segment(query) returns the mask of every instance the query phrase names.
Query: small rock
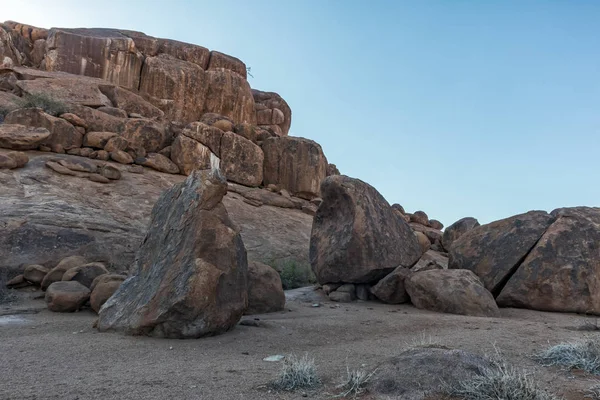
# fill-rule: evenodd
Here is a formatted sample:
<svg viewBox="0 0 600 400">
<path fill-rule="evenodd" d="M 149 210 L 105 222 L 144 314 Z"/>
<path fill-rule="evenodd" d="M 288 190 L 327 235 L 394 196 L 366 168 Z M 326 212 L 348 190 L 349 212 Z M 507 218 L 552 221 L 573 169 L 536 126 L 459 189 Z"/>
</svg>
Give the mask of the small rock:
<svg viewBox="0 0 600 400">
<path fill-rule="evenodd" d="M 144 168 L 140 165 L 131 165 L 128 170 L 128 172 L 136 174 L 143 174 L 144 172 Z"/>
<path fill-rule="evenodd" d="M 282 355 L 273 355 L 264 358 L 263 361 L 272 362 L 277 362 L 281 361 L 286 357 Z"/>
<path fill-rule="evenodd" d="M 71 155 L 80 156 L 81 154 L 81 148 L 75 148 L 67 150 L 67 154 Z M 52 152 L 52 149 L 51 150 Z"/>
<path fill-rule="evenodd" d="M 125 152 L 121 150 L 116 150 L 112 152 L 110 152 L 110 158 L 115 161 L 122 164 L 132 164 L 133 160 L 132 156 Z"/>
<path fill-rule="evenodd" d="M 35 285 L 41 285 L 44 278 L 49 271 L 49 269 L 43 266 L 39 265 L 27 265 L 24 270 L 23 277 L 28 281 Z"/>
<path fill-rule="evenodd" d="M 65 154 L 65 150 L 62 144 L 58 143 L 60 144 L 52 144 L 51 147 L 52 152 L 59 154 Z"/>
<path fill-rule="evenodd" d="M 96 284 L 91 294 L 90 301 L 90 305 L 93 310 L 98 313 L 103 304 L 117 291 L 121 284 L 123 280 L 107 280 L 105 281 L 100 281 L 100 283 Z M 95 282 L 99 279 L 97 278 L 93 281 Z"/>
<path fill-rule="evenodd" d="M 112 180 L 117 180 L 121 179 L 121 171 L 117 168 L 111 165 L 107 164 L 106 164 L 102 166 L 100 170 L 100 174 L 105 177 Z"/>
<path fill-rule="evenodd" d="M 85 157 L 89 157 L 94 150 L 94 149 L 87 147 L 83 147 L 80 152 L 80 156 Z"/>
<path fill-rule="evenodd" d="M 30 286 L 30 282 L 29 282 L 23 278 L 25 277 L 21 274 L 22 275 L 18 275 L 10 280 L 6 283 L 6 287 L 10 289 L 16 289 L 25 287 Z"/>
<path fill-rule="evenodd" d="M 51 152 L 51 148 L 47 146 L 43 145 L 40 145 L 38 149 L 40 150 L 38 151 L 47 152 Z"/>
<path fill-rule="evenodd" d="M 129 116 L 131 118 L 144 118 L 141 114 L 137 113 L 130 113 Z"/>
<path fill-rule="evenodd" d="M 84 172 L 95 173 L 98 168 L 96 164 L 91 162 L 87 162 L 83 160 L 77 159 L 70 159 L 72 158 L 66 159 L 67 158 L 58 160 L 59 164 L 73 171 Z"/>
<path fill-rule="evenodd" d="M 255 207 L 259 207 L 263 205 L 263 204 L 260 200 L 247 198 L 245 198 L 242 200 L 246 203 L 251 205 Z"/>
<path fill-rule="evenodd" d="M 68 122 L 75 126 L 84 127 L 82 128 L 87 128 L 87 124 L 85 120 L 78 116 L 72 113 L 65 113 L 60 115 L 60 118 L 64 119 Z"/>
<path fill-rule="evenodd" d="M 129 141 L 126 139 L 120 136 L 115 136 L 108 140 L 104 148 L 108 153 L 113 152 L 118 150 L 122 150 L 122 151 L 126 150 L 129 146 Z"/>
<path fill-rule="evenodd" d="M 318 207 L 320 206 L 323 200 L 319 197 L 317 197 L 310 200 L 310 202 L 314 205 Z"/>
<path fill-rule="evenodd" d="M 98 150 L 96 155 L 96 159 L 100 160 L 105 161 L 109 160 L 109 154 L 107 151 L 103 150 Z"/>
<path fill-rule="evenodd" d="M 6 154 L 0 154 L 0 169 L 13 169 L 17 168 L 17 164 L 15 160 L 11 157 L 10 157 Z"/>
<path fill-rule="evenodd" d="M 329 298 L 331 301 L 343 303 L 348 303 L 353 301 L 354 297 L 352 293 L 335 291 L 329 294 Z"/>
<path fill-rule="evenodd" d="M 90 174 L 88 177 L 89 180 L 94 182 L 106 184 L 111 182 L 111 180 L 102 175 L 98 174 Z"/>
<path fill-rule="evenodd" d="M 73 176 L 80 177 L 84 177 L 85 175 L 86 174 L 80 172 L 74 171 L 66 167 L 65 167 L 57 162 L 52 161 L 48 160 L 50 161 L 46 161 L 45 166 L 51 169 L 60 174 Z"/>
<path fill-rule="evenodd" d="M 323 294 L 328 295 L 338 289 L 342 284 L 338 283 L 328 283 L 330 284 L 326 284 L 322 285 Z"/>
</svg>

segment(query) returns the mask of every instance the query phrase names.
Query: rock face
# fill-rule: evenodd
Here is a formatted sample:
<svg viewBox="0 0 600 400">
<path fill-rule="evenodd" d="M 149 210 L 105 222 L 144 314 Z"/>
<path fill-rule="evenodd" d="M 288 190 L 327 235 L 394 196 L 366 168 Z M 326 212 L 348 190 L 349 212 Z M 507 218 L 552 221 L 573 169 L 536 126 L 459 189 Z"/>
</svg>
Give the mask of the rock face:
<svg viewBox="0 0 600 400">
<path fill-rule="evenodd" d="M 37 148 L 42 143 L 50 136 L 50 132 L 44 128 L 32 128 L 17 124 L 10 124 L 6 123 L 4 124 L 0 124 L 0 148 L 3 148 L 17 150 L 29 150 Z"/>
<path fill-rule="evenodd" d="M 554 210 L 551 215 L 557 219 L 546 231 L 541 238 L 506 284 L 497 299 L 499 306 L 528 308 L 536 310 L 566 312 L 600 314 L 600 208 L 577 207 Z"/>
<path fill-rule="evenodd" d="M 532 211 L 477 227 L 464 234 L 451 245 L 449 256 L 449 268 L 470 270 L 480 277 L 486 288 L 496 296 L 513 273 L 553 221 L 554 217 L 543 211 Z"/>
<path fill-rule="evenodd" d="M 415 273 L 405 280 L 405 286 L 412 302 L 417 308 L 440 312 L 465 315 L 495 317 L 499 316 L 499 311 L 492 295 L 482 284 L 481 280 L 472 272 L 468 270 L 430 270 Z"/>
<path fill-rule="evenodd" d="M 185 176 L 160 173 L 147 168 L 142 175 L 129 172 L 127 167 L 108 162 L 102 170 L 106 176 L 122 179 L 111 181 L 110 185 L 102 185 L 88 180 L 59 174 L 44 166 L 47 159 L 82 160 L 79 157 L 35 152 L 28 153 L 30 160 L 26 168 L 13 170 L 0 170 L 0 224 L 3 228 L 0 232 L 0 269 L 5 268 L 20 273 L 22 265 L 37 264 L 53 267 L 65 257 L 76 254 L 85 256 L 88 260 L 101 261 L 112 271 L 124 272 L 133 264 L 136 252 L 145 234 L 153 206 L 163 191 L 184 180 Z M 240 227 L 243 240 L 247 247 L 249 260 L 265 262 L 290 260 L 306 269 L 310 269 L 308 256 L 312 217 L 292 208 L 282 208 L 265 205 L 257 208 L 245 203 L 241 195 L 231 192 L 223 200 L 231 218 Z M 283 201 L 283 196 L 272 194 Z M 0 150 L 1 155 L 10 151 Z"/>
<path fill-rule="evenodd" d="M 480 226 L 480 225 L 477 219 L 470 217 L 466 217 L 457 221 L 445 229 L 442 239 L 442 245 L 448 252 L 452 244 L 455 241 L 467 232 L 474 228 Z"/>
<path fill-rule="evenodd" d="M 227 184 L 218 171 L 204 171 L 194 171 L 182 184 L 176 185 L 163 194 L 154 207 L 147 235 L 139 250 L 129 278 L 104 305 L 99 314 L 98 327 L 100 331 L 114 330 L 132 334 L 144 334 L 157 337 L 180 338 L 192 338 L 223 333 L 236 325 L 247 306 L 247 256 L 239 231 L 231 221 L 221 201 L 227 190 Z"/>
<path fill-rule="evenodd" d="M 322 202 L 314 219 L 310 244 L 310 259 L 313 270 L 320 284 L 341 282 L 356 283 L 369 283 L 377 281 L 392 271 L 398 266 L 411 267 L 422 255 L 416 238 L 409 226 L 402 220 L 396 216 L 387 202 L 376 189 L 360 180 L 339 175 L 327 177 L 321 187 Z"/>
<path fill-rule="evenodd" d="M 70 281 L 68 282 L 56 282 L 51 284 L 46 291 L 45 300 L 49 309 L 55 312 L 72 312 L 80 309 L 90 297 L 90 290 L 78 282 L 74 281 Z"/>
<path fill-rule="evenodd" d="M 453 386 L 476 375 L 481 375 L 488 369 L 494 368 L 490 361 L 482 357 L 459 350 L 450 350 L 441 348 L 430 347 L 408 349 L 397 356 L 387 359 L 376 368 L 376 373 L 367 385 L 367 389 L 378 398 L 392 398 L 414 400 L 439 399 L 443 398 L 448 385 Z"/>
<path fill-rule="evenodd" d="M 311 140 L 295 137 L 277 137 L 267 139 L 263 142 L 262 147 L 264 154 L 264 185 L 273 184 L 286 189 L 292 194 L 309 200 L 315 197 L 319 197 L 320 183 L 325 179 L 328 165 L 327 160 L 319 144 Z"/>
<path fill-rule="evenodd" d="M 49 31 L 47 42 L 47 52 L 45 60 L 46 70 L 51 71 L 60 71 L 100 78 L 130 88 L 135 88 L 139 87 L 140 72 L 142 67 L 143 55 L 135 47 L 133 40 L 112 29 L 60 29 L 54 28 Z"/>
<path fill-rule="evenodd" d="M 161 55 L 156 57 L 150 57 L 145 60 L 142 72 L 142 81 L 140 87 L 140 91 L 149 95 L 152 103 L 164 112 L 166 118 L 187 123 L 199 120 L 203 112 L 208 86 L 208 80 L 206 74 L 201 67 L 193 63 L 179 60 L 167 55 Z"/>
<path fill-rule="evenodd" d="M 285 303 L 285 295 L 282 287 L 282 283 L 278 272 L 270 266 L 257 262 L 250 262 L 248 266 L 248 307 L 245 313 L 247 315 L 260 314 L 274 312 L 283 310 Z"/>
</svg>

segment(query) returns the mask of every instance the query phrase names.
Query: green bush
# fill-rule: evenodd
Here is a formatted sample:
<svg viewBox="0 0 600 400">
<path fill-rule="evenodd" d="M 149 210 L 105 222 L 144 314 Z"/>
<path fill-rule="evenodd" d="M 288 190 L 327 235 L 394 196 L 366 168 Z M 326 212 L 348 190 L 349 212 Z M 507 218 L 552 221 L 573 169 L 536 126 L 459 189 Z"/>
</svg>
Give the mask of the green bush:
<svg viewBox="0 0 600 400">
<path fill-rule="evenodd" d="M 61 102 L 56 100 L 45 94 L 28 94 L 23 97 L 19 103 L 19 108 L 41 108 L 45 112 L 50 115 L 57 116 L 68 111 L 68 106 Z"/>
<path fill-rule="evenodd" d="M 279 272 L 282 284 L 284 290 L 288 290 L 311 285 L 316 283 L 316 279 L 309 265 L 302 264 L 292 260 L 287 260 L 271 266 Z"/>
</svg>

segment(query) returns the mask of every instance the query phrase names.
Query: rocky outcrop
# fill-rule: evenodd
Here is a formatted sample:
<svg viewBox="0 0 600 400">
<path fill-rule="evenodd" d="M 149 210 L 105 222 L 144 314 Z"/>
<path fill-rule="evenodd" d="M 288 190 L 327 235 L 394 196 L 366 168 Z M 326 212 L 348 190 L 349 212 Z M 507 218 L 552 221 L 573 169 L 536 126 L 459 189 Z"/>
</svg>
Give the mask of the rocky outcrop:
<svg viewBox="0 0 600 400">
<path fill-rule="evenodd" d="M 250 262 L 248 265 L 248 307 L 245 312 L 246 315 L 260 314 L 273 312 L 282 311 L 285 305 L 285 297 L 280 276 L 278 272 L 270 266 L 257 262 Z"/>
<path fill-rule="evenodd" d="M 207 87 L 206 96 L 204 104 L 203 113 L 217 113 L 231 119 L 236 123 L 245 123 L 256 124 L 256 114 L 254 108 L 254 101 L 249 83 L 240 74 L 224 69 L 206 71 Z"/>
<path fill-rule="evenodd" d="M 525 213 L 477 227 L 467 232 L 454 242 L 450 248 L 449 268 L 458 269 L 466 269 L 472 271 L 481 278 L 486 288 L 496 296 L 527 255 L 538 241 L 555 218 L 543 211 L 531 211 Z"/>
<path fill-rule="evenodd" d="M 480 279 L 472 272 L 468 270 L 430 270 L 414 273 L 405 280 L 405 286 L 411 301 L 417 308 L 440 312 L 474 316 L 480 316 L 495 317 L 499 316 L 499 310 L 492 295 L 483 285 Z"/>
<path fill-rule="evenodd" d="M 479 224 L 477 219 L 470 217 L 466 217 L 457 221 L 451 225 L 447 227 L 444 231 L 442 239 L 442 244 L 446 252 L 450 250 L 452 244 L 463 235 L 467 232 L 481 225 Z"/>
<path fill-rule="evenodd" d="M 136 261 L 130 271 L 131 276 L 101 308 L 98 321 L 98 329 L 102 331 L 114 330 L 132 334 L 144 334 L 152 336 L 174 338 L 193 338 L 222 333 L 234 327 L 247 307 L 247 256 L 239 231 L 231 221 L 221 201 L 227 190 L 227 184 L 218 171 L 196 171 L 184 182 L 173 187 L 163 194 L 154 207 L 148 232 L 137 254 Z"/>
<path fill-rule="evenodd" d="M 411 267 L 422 255 L 416 238 L 409 226 L 394 214 L 390 206 L 376 189 L 364 182 L 343 175 L 326 177 L 321 187 L 321 194 L 323 201 L 317 211 L 312 228 L 310 247 L 310 259 L 313 270 L 320 284 L 341 282 L 356 283 L 367 283 L 376 282 L 392 271 L 398 266 Z"/>
<path fill-rule="evenodd" d="M 582 313 L 600 315 L 600 254 L 598 247 L 600 240 L 600 208 L 581 207 L 559 209 L 552 212 L 552 216 L 557 219 L 548 228 L 505 285 L 497 299 L 498 305 L 506 307 L 519 307 L 545 311 Z"/>
<path fill-rule="evenodd" d="M 292 194 L 309 200 L 319 196 L 321 182 L 325 179 L 328 162 L 320 145 L 311 140 L 295 137 L 278 137 L 265 139 L 262 146 L 264 154 L 264 185 L 273 184 L 286 189 Z"/>
</svg>

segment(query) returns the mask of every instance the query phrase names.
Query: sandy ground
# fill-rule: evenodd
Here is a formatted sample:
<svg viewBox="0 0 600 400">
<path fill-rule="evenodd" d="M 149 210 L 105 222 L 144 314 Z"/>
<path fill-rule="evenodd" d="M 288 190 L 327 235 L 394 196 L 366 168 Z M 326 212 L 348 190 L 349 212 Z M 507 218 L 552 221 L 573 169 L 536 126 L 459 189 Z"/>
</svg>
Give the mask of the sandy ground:
<svg viewBox="0 0 600 400">
<path fill-rule="evenodd" d="M 578 372 L 570 372 L 537 366 L 529 357 L 532 353 L 558 342 L 600 334 L 573 330 L 584 323 L 584 316 L 511 309 L 502 309 L 502 317 L 497 319 L 468 317 L 434 313 L 418 310 L 409 305 L 387 305 L 371 302 L 340 304 L 323 301 L 320 307 L 312 307 L 314 292 L 290 299 L 284 312 L 245 318 L 256 322 L 258 326 L 238 326 L 231 332 L 220 336 L 195 340 L 166 340 L 98 332 L 91 327 L 96 317 L 90 310 L 67 314 L 52 313 L 45 309 L 43 300 L 28 292 L 19 303 L 0 307 L 0 399 L 271 399 L 330 398 L 346 369 L 346 365 L 373 369 L 385 358 L 400 352 L 423 335 L 448 346 L 478 353 L 492 352 L 495 344 L 510 362 L 533 372 L 540 382 L 570 400 L 584 399 L 582 392 L 598 379 Z M 314 357 L 325 385 L 316 392 L 288 394 L 270 392 L 266 386 L 281 367 L 281 363 L 262 361 L 266 356 L 307 352 Z"/>
</svg>

